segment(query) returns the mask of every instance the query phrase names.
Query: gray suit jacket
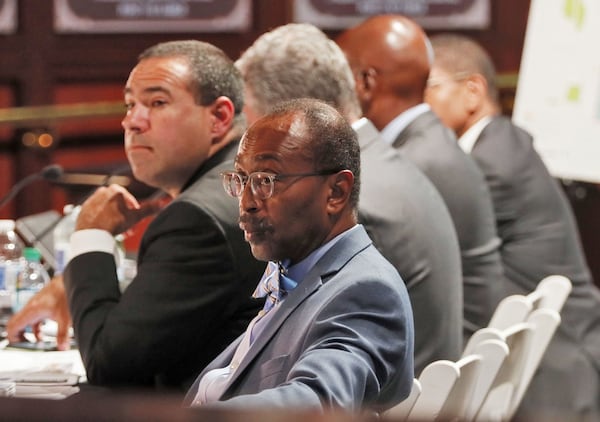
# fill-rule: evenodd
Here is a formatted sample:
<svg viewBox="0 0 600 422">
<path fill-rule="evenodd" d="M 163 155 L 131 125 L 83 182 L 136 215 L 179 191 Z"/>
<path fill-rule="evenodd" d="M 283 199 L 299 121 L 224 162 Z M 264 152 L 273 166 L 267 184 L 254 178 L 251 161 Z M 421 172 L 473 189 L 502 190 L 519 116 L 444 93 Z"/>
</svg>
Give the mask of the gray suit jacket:
<svg viewBox="0 0 600 422">
<path fill-rule="evenodd" d="M 359 219 L 377 248 L 396 268 L 406 284 L 412 305 L 415 328 L 415 373 L 419 375 L 424 367 L 435 360 L 444 359 L 455 360 L 459 358 L 462 350 L 463 293 L 460 254 L 456 233 L 450 216 L 442 198 L 433 185 L 421 171 L 395 149 L 382 141 L 376 128 L 368 120 L 357 129 L 361 153 L 361 189 L 359 205 Z"/>
<path fill-rule="evenodd" d="M 376 251 L 362 226 L 340 240 L 324 255 L 274 312 L 262 331 L 258 334 L 237 370 L 232 376 L 221 399 L 228 408 L 319 408 L 340 408 L 350 411 L 357 411 L 365 407 L 381 410 L 389 408 L 409 395 L 413 378 L 413 329 L 412 314 L 408 295 L 398 272 Z M 241 336 L 213 361 L 200 375 L 190 390 L 184 403 L 190 404 L 196 394 L 200 378 L 209 370 L 228 366 L 241 338 Z"/>
<path fill-rule="evenodd" d="M 486 325 L 498 303 L 503 298 L 502 283 L 502 265 L 499 250 L 500 242 L 496 234 L 493 208 L 489 192 L 482 174 L 475 164 L 460 148 L 448 129 L 441 122 L 433 112 L 428 111 L 415 119 L 401 132 L 393 144 L 430 179 L 445 201 L 455 226 L 461 251 L 462 261 L 464 301 L 465 336 Z"/>
<path fill-rule="evenodd" d="M 574 288 L 561 313 L 562 322 L 523 401 L 521 412 L 556 412 L 565 416 L 565 411 L 576 412 L 581 415 L 593 408 L 600 412 L 599 376 L 600 372 L 600 294 L 593 282 L 583 253 L 576 223 L 566 196 L 556 180 L 552 178 L 535 149 L 530 135 L 516 126 L 506 117 L 497 116 L 487 125 L 476 142 L 471 154 L 485 175 L 493 198 L 499 235 L 503 242 L 501 253 L 504 264 L 508 293 L 525 294 L 533 290 L 541 279 L 552 274 L 561 274 L 571 279 Z"/>
</svg>

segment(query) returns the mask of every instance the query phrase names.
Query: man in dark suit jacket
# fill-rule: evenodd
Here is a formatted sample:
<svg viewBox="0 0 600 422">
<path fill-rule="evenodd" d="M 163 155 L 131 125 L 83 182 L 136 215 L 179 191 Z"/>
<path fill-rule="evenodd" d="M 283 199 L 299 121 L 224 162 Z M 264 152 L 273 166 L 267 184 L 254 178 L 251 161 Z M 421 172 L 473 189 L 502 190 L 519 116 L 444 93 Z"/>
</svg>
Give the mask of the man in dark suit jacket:
<svg viewBox="0 0 600 422">
<path fill-rule="evenodd" d="M 592 414 L 600 416 L 600 293 L 593 283 L 582 249 L 576 223 L 566 196 L 556 180 L 552 178 L 534 147 L 531 136 L 508 119 L 500 115 L 494 65 L 485 50 L 471 39 L 456 35 L 444 34 L 432 37 L 435 59 L 426 98 L 440 117 L 459 137 L 459 145 L 472 156 L 484 173 L 493 198 L 498 232 L 503 242 L 501 250 L 506 278 L 506 289 L 509 294 L 526 294 L 532 291 L 540 280 L 549 275 L 558 274 L 569 277 L 574 287 L 561 312 L 562 321 L 530 386 L 519 411 L 522 418 L 559 415 L 560 419 L 579 420 Z"/>
<path fill-rule="evenodd" d="M 396 148 L 428 177 L 444 199 L 453 221 L 458 237 L 462 261 L 464 305 L 464 328 L 466 337 L 488 323 L 494 309 L 503 296 L 501 289 L 502 269 L 499 251 L 500 242 L 496 234 L 493 211 L 490 195 L 480 170 L 459 148 L 449 132 L 423 101 L 425 87 L 429 72 L 431 57 L 425 33 L 416 23 L 406 17 L 394 15 L 382 15 L 371 18 L 341 34 L 336 40 L 344 51 L 355 76 L 357 93 L 365 116 L 370 119 L 381 132 L 382 139 Z"/>
<path fill-rule="evenodd" d="M 353 412 L 369 409 L 384 411 L 408 396 L 413 382 L 413 330 L 411 306 L 405 286 L 394 267 L 379 253 L 356 218 L 360 183 L 360 152 L 355 133 L 342 116 L 331 106 L 314 99 L 301 99 L 283 103 L 251 126 L 242 139 L 233 171 L 224 175 L 226 190 L 240 201 L 240 225 L 255 257 L 277 263 L 281 272 L 277 285 L 279 292 L 271 290 L 274 305 L 257 316 L 244 335 L 233 343 L 202 372 L 186 398 L 186 404 L 216 406 L 229 408 L 342 409 Z"/>
<path fill-rule="evenodd" d="M 358 218 L 377 248 L 395 267 L 406 284 L 412 305 L 415 329 L 415 373 L 419 374 L 427 364 L 440 359 L 458 359 L 462 351 L 462 282 L 460 252 L 453 224 L 442 198 L 422 172 L 394 149 L 382 142 L 376 129 L 366 118 L 361 118 L 361 112 L 355 92 L 353 78 L 345 57 L 340 48 L 319 29 L 311 24 L 286 24 L 262 35 L 236 61 L 245 83 L 245 110 L 249 125 L 281 101 L 297 98 L 313 97 L 335 105 L 352 125 L 357 134 L 361 153 L 361 189 L 358 210 Z"/>
<path fill-rule="evenodd" d="M 118 289 L 113 235 L 123 232 L 154 207 L 139 203 L 123 188 L 115 185 L 99 189 L 82 205 L 72 242 L 72 258 L 63 275 L 76 337 L 90 383 L 98 385 L 138 387 L 156 385 L 186 390 L 199 371 L 242 331 L 261 305 L 250 295 L 265 266 L 252 257 L 239 229 L 237 203 L 223 195 L 219 173 L 231 167 L 243 126 L 241 114 L 243 103 L 242 81 L 231 60 L 219 49 L 209 44 L 193 41 L 180 41 L 155 45 L 144 52 L 130 75 L 125 88 L 126 115 L 123 120 L 126 153 L 136 178 L 169 194 L 174 200 L 154 218 L 144 234 L 139 251 L 137 275 L 122 295 Z M 32 315 L 44 314 L 39 302 L 33 303 L 15 326 L 36 322 Z M 41 292 L 42 297 L 56 296 L 58 288 Z"/>
</svg>

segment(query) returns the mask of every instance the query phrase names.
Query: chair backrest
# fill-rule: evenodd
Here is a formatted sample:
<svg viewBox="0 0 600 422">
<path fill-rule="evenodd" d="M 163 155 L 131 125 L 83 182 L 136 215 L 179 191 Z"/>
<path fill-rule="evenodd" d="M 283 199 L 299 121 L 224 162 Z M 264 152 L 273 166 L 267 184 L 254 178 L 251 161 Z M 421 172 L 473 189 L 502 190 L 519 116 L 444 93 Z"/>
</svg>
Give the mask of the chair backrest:
<svg viewBox="0 0 600 422">
<path fill-rule="evenodd" d="M 524 295 L 513 295 L 503 298 L 496 308 L 489 322 L 488 327 L 504 330 L 514 325 L 525 321 L 527 317 L 533 308 L 532 298 Z"/>
<path fill-rule="evenodd" d="M 475 382 L 475 387 L 473 393 L 462 412 L 461 420 L 467 422 L 473 421 L 486 398 L 496 378 L 498 373 L 509 353 L 509 348 L 504 340 L 496 339 L 487 339 L 480 342 L 475 348 L 474 353 L 481 356 L 481 362 L 480 369 Z"/>
<path fill-rule="evenodd" d="M 400 422 L 407 421 L 416 401 L 420 395 L 422 391 L 421 382 L 416 378 L 414 378 L 412 387 L 409 396 L 404 400 L 384 413 L 382 416 L 384 419 L 388 419 L 392 420 L 396 422 Z"/>
<path fill-rule="evenodd" d="M 519 323 L 501 332 L 510 351 L 498 372 L 475 418 L 476 421 L 505 421 L 505 416 L 509 410 L 512 398 L 519 382 L 521 372 L 526 364 L 528 352 L 533 332 L 534 327 L 527 323 Z"/>
<path fill-rule="evenodd" d="M 460 359 L 457 363 L 460 369 L 460 375 L 454 384 L 443 406 L 438 415 L 439 420 L 443 421 L 456 420 L 464 420 L 465 413 L 471 402 L 477 386 L 477 382 L 482 371 L 484 364 L 483 357 L 479 354 L 474 354 Z"/>
<path fill-rule="evenodd" d="M 510 351 L 508 356 L 504 361 L 476 417 L 477 421 L 508 421 L 513 417 L 548 346 L 560 322 L 560 315 L 553 309 L 542 308 L 534 310 L 528 317 L 526 322 L 515 325 L 502 332 Z"/>
<path fill-rule="evenodd" d="M 487 327 L 492 327 L 500 329 L 505 329 L 516 323 L 524 322 L 533 310 L 545 308 L 554 310 L 560 313 L 561 310 L 572 289 L 572 283 L 568 278 L 561 275 L 550 275 L 541 280 L 533 291 L 526 295 L 512 295 L 505 298 L 499 303 Z"/>
<path fill-rule="evenodd" d="M 487 340 L 498 340 L 504 343 L 505 337 L 501 330 L 496 328 L 490 327 L 481 328 L 471 335 L 463 351 L 462 357 L 470 355 L 476 353 L 477 348 L 479 344 Z"/>
<path fill-rule="evenodd" d="M 534 327 L 527 354 L 527 359 L 522 371 L 508 410 L 507 421 L 513 417 L 525 394 L 533 376 L 538 367 L 555 332 L 560 323 L 561 319 L 559 314 L 556 310 L 547 308 L 541 308 L 533 311 L 527 319 L 527 323 Z"/>
<path fill-rule="evenodd" d="M 425 367 L 418 378 L 421 385 L 422 390 L 413 407 L 410 413 L 410 419 L 423 420 L 434 420 L 437 416 L 442 408 L 454 384 L 460 375 L 460 369 L 455 362 L 448 360 L 439 360 L 431 363 Z"/>
<path fill-rule="evenodd" d="M 424 368 L 419 378 L 422 390 L 409 415 L 411 420 L 447 420 L 463 414 L 465 408 L 473 393 L 481 362 L 481 355 L 469 355 L 455 362 L 446 360 L 435 361 Z"/>
<path fill-rule="evenodd" d="M 572 289 L 572 283 L 568 278 L 560 275 L 551 275 L 541 280 L 538 284 L 535 291 L 540 297 L 535 306 L 536 309 L 546 308 L 554 310 L 560 313 L 561 310 Z"/>
</svg>

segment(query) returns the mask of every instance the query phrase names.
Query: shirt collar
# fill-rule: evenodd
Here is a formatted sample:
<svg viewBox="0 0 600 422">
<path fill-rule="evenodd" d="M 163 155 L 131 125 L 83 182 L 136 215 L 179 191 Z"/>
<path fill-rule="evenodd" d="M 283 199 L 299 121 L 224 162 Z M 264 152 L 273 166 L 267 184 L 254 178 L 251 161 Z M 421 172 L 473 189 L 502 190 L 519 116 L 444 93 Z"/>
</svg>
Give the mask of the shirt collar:
<svg viewBox="0 0 600 422">
<path fill-rule="evenodd" d="M 359 223 L 351 228 L 341 233 L 325 244 L 315 250 L 304 259 L 296 264 L 292 265 L 288 269 L 286 265 L 290 263 L 283 260 L 282 265 L 287 268 L 286 273 L 286 276 L 294 280 L 299 284 L 306 276 L 310 270 L 314 267 L 321 257 L 339 241 L 346 236 L 352 231 L 358 229 Z"/>
<path fill-rule="evenodd" d="M 380 133 L 383 140 L 388 144 L 392 145 L 396 139 L 405 128 L 414 120 L 419 116 L 430 110 L 430 105 L 426 103 L 422 103 L 418 105 L 408 109 L 400 114 L 385 126 Z"/>
<path fill-rule="evenodd" d="M 481 133 L 486 126 L 491 122 L 492 118 L 491 116 L 485 116 L 479 120 L 473 125 L 458 139 L 458 143 L 461 148 L 465 153 L 470 154 L 476 143 Z"/>
</svg>

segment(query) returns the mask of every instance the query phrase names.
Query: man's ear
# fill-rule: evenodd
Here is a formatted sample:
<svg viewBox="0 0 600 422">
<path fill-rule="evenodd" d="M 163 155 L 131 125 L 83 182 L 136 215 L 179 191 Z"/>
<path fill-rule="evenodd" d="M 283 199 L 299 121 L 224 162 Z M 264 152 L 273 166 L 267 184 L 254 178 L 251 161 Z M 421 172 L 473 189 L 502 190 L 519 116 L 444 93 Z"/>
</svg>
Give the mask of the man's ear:
<svg viewBox="0 0 600 422">
<path fill-rule="evenodd" d="M 487 95 L 487 82 L 483 76 L 479 74 L 471 74 L 465 82 L 467 92 L 466 99 L 466 105 L 468 110 L 471 111 L 478 110 L 485 99 Z"/>
<path fill-rule="evenodd" d="M 370 102 L 373 96 L 373 92 L 375 91 L 377 83 L 376 78 L 376 69 L 369 67 L 367 68 L 358 70 L 355 74 L 356 92 L 361 103 L 366 102 Z"/>
<path fill-rule="evenodd" d="M 350 197 L 354 184 L 354 174 L 349 170 L 343 170 L 333 175 L 329 176 L 329 185 L 330 189 L 327 206 L 327 211 L 331 214 L 339 214 L 347 205 L 350 199 Z"/>
<path fill-rule="evenodd" d="M 235 109 L 231 100 L 228 97 L 222 96 L 215 100 L 211 107 L 211 134 L 214 141 L 217 142 L 223 139 L 226 133 L 231 129 L 234 117 L 235 117 Z"/>
</svg>

